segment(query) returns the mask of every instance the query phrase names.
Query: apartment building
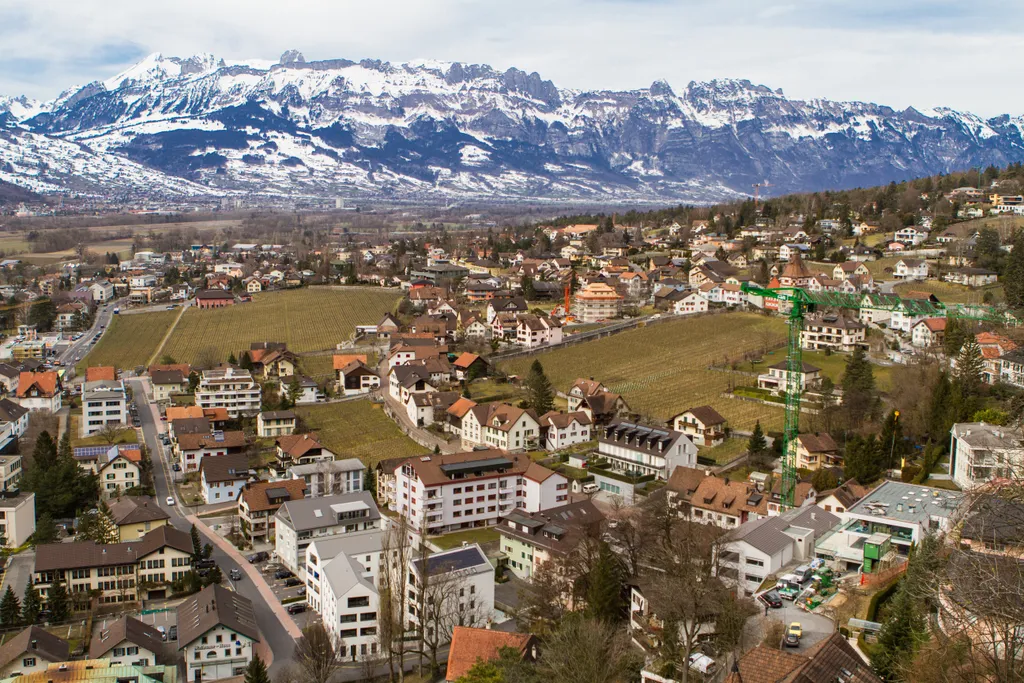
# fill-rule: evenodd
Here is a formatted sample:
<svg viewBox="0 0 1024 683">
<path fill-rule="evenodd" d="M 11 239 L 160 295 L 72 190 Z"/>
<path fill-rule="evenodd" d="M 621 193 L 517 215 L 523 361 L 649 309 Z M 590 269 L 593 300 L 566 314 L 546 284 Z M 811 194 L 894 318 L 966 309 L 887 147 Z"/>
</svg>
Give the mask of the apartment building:
<svg viewBox="0 0 1024 683">
<path fill-rule="evenodd" d="M 35 531 L 36 525 L 35 494 L 26 492 L 20 493 L 5 490 L 0 493 L 0 537 L 3 547 L 12 548 L 17 548 L 25 544 Z"/>
<path fill-rule="evenodd" d="M 975 422 L 955 424 L 951 431 L 951 472 L 953 481 L 963 489 L 970 489 L 996 479 L 1019 480 L 1024 472 L 1024 433 L 1020 428 Z"/>
<path fill-rule="evenodd" d="M 128 409 L 128 401 L 123 382 L 119 380 L 86 381 L 83 386 L 82 403 L 82 415 L 80 423 L 80 431 L 81 437 L 85 438 L 97 433 L 108 427 L 123 427 L 129 424 Z"/>
<path fill-rule="evenodd" d="M 365 466 L 358 458 L 347 458 L 340 460 L 333 460 L 293 466 L 288 471 L 293 479 L 301 479 L 307 484 L 307 497 L 318 497 L 322 496 L 358 492 L 364 489 Z"/>
<path fill-rule="evenodd" d="M 4 455 L 0 456 L 0 491 L 17 491 L 20 486 L 20 482 L 23 472 L 21 455 L 13 454 L 15 455 Z"/>
<path fill-rule="evenodd" d="M 407 573 L 408 620 L 414 631 L 425 626 L 428 638 L 447 642 L 443 634 L 434 634 L 432 622 L 437 621 L 463 626 L 484 627 L 492 620 L 494 612 L 494 569 L 479 546 L 475 543 L 446 551 L 433 554 L 426 558 L 413 560 Z M 431 614 L 438 618 L 433 618 L 424 625 L 421 620 L 423 592 L 427 584 L 443 588 L 429 595 L 432 599 Z"/>
<path fill-rule="evenodd" d="M 254 381 L 250 372 L 233 366 L 223 366 L 215 369 L 203 371 L 195 396 L 196 405 L 204 409 L 211 408 L 225 408 L 230 418 L 237 418 L 242 415 L 251 415 L 259 412 L 261 405 L 261 387 Z"/>
<path fill-rule="evenodd" d="M 140 599 L 162 599 L 167 597 L 169 584 L 189 571 L 193 549 L 190 535 L 169 526 L 162 526 L 146 534 L 141 540 L 122 543 L 99 545 L 90 540 L 67 544 L 56 543 L 37 546 L 32 584 L 45 602 L 54 580 L 59 576 L 71 594 L 97 592 L 101 603 L 105 604 L 135 602 Z M 139 595 L 139 584 L 147 586 L 144 595 Z"/>
<path fill-rule="evenodd" d="M 619 316 L 624 298 L 613 287 L 601 282 L 591 282 L 575 293 L 576 316 L 579 321 L 585 323 L 591 323 L 615 318 Z"/>
<path fill-rule="evenodd" d="M 556 320 L 547 316 L 539 316 L 531 314 L 521 314 L 517 317 L 516 334 L 516 341 L 518 345 L 528 349 L 541 346 L 562 343 L 562 328 L 560 323 Z"/>
<path fill-rule="evenodd" d="M 9 429 L 11 437 L 19 438 L 25 434 L 27 430 L 29 421 L 29 410 L 8 398 L 4 398 L 0 400 L 0 425 L 5 431 Z M 0 445 L 4 442 L 0 439 Z"/>
<path fill-rule="evenodd" d="M 272 438 L 291 434 L 295 431 L 296 423 L 296 414 L 290 410 L 285 410 L 281 411 L 265 411 L 260 413 L 257 418 L 257 435 L 262 438 Z"/>
<path fill-rule="evenodd" d="M 598 538 L 604 516 L 591 500 L 587 499 L 580 502 L 569 504 L 543 511 L 532 513 L 513 511 L 500 519 L 497 528 L 500 538 L 500 547 L 507 557 L 510 570 L 519 578 L 529 580 L 542 564 L 552 559 L 562 558 L 575 549 L 581 540 L 587 537 Z"/>
<path fill-rule="evenodd" d="M 802 348 L 810 350 L 819 350 L 830 349 L 834 351 L 851 352 L 856 348 L 866 346 L 866 325 L 859 321 L 838 313 L 826 312 L 807 316 L 800 334 L 800 343 Z"/>
<path fill-rule="evenodd" d="M 516 509 L 535 512 L 568 503 L 568 479 L 534 462 L 525 454 L 514 454 L 499 450 L 485 450 L 446 455 L 437 455 L 406 459 L 395 471 L 395 504 L 398 512 L 406 517 L 414 529 L 424 529 L 433 534 L 496 523 L 499 517 Z"/>
<path fill-rule="evenodd" d="M 24 408 L 30 411 L 46 411 L 54 413 L 60 411 L 62 404 L 62 385 L 59 376 L 56 372 L 22 372 L 19 376 L 16 394 L 16 402 Z"/>
<path fill-rule="evenodd" d="M 531 409 L 524 409 L 502 403 L 486 403 L 474 406 L 461 418 L 461 433 L 462 447 L 466 449 L 479 446 L 509 451 L 530 450 L 538 447 L 540 440 L 540 424 L 536 413 Z"/>
<path fill-rule="evenodd" d="M 357 492 L 284 502 L 275 515 L 276 540 L 275 547 L 279 561 L 300 578 L 304 578 L 306 550 L 313 540 L 341 535 L 353 535 L 369 532 L 379 532 L 381 528 L 381 515 L 369 491 Z"/>
<path fill-rule="evenodd" d="M 175 425 L 175 449 L 184 472 L 198 471 L 201 463 L 206 457 L 242 453 L 248 444 L 243 431 L 226 431 L 216 430 L 205 433 L 179 433 L 178 424 L 182 420 L 176 420 Z"/>
<path fill-rule="evenodd" d="M 275 514 L 286 501 L 303 499 L 306 488 L 305 482 L 301 480 L 285 480 L 283 481 L 263 481 L 245 484 L 240 495 L 238 507 L 243 536 L 251 543 L 273 542 L 276 529 Z"/>
<path fill-rule="evenodd" d="M 261 639 L 252 602 L 239 594 L 213 583 L 186 600 L 177 607 L 178 648 L 183 654 L 187 681 L 204 681 L 244 676 L 246 667 L 252 659 L 254 645 Z"/>
<path fill-rule="evenodd" d="M 676 466 L 695 467 L 698 449 L 685 434 L 677 431 L 618 420 L 614 420 L 608 425 L 597 430 L 598 440 L 598 456 L 608 461 L 614 471 L 639 475 L 652 475 L 661 480 L 667 480 Z"/>
</svg>

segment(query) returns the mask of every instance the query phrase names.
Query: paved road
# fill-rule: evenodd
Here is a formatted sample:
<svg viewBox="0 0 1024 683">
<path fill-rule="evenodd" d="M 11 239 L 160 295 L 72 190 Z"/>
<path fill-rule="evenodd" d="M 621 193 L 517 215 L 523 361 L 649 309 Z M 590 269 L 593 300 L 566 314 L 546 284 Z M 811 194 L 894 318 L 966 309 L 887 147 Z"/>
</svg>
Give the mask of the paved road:
<svg viewBox="0 0 1024 683">
<path fill-rule="evenodd" d="M 788 627 L 792 622 L 799 622 L 804 630 L 799 647 L 786 649 L 793 652 L 800 652 L 805 650 L 827 637 L 835 630 L 835 624 L 831 619 L 820 614 L 807 612 L 794 606 L 793 602 L 783 600 L 783 607 L 779 609 L 769 609 L 768 617 L 781 621 Z M 763 603 L 757 602 L 758 606 L 763 610 Z"/>
<path fill-rule="evenodd" d="M 178 505 L 172 507 L 166 506 L 166 497 L 177 496 L 170 485 L 170 465 L 157 436 L 164 428 L 157 415 L 153 404 L 139 401 L 142 429 L 145 442 L 153 455 L 154 481 L 158 502 L 171 516 L 171 523 L 177 528 L 188 532 L 192 526 L 184 517 L 186 511 Z M 256 586 L 250 581 L 244 579 L 233 586 L 238 593 L 253 601 L 256 617 L 263 637 L 274 653 L 274 661 L 270 673 L 277 674 L 292 658 L 296 642 L 287 632 Z M 242 567 L 214 545 L 213 558 L 227 578 L 230 569 Z M 148 380 L 136 378 L 127 380 L 137 397 L 150 396 Z M 207 542 L 213 543 L 213 539 L 205 538 Z"/>
<path fill-rule="evenodd" d="M 58 360 L 72 366 L 86 354 L 93 338 L 99 338 L 105 332 L 105 328 L 110 324 L 113 316 L 113 308 L 119 304 L 112 302 L 98 308 L 93 326 L 83 334 L 82 338 L 72 344 L 58 356 Z"/>
<path fill-rule="evenodd" d="M 0 594 L 4 593 L 9 586 L 14 592 L 20 599 L 24 593 L 25 585 L 32 576 L 35 564 L 35 549 L 28 549 L 16 555 L 11 556 L 0 587 Z"/>
</svg>

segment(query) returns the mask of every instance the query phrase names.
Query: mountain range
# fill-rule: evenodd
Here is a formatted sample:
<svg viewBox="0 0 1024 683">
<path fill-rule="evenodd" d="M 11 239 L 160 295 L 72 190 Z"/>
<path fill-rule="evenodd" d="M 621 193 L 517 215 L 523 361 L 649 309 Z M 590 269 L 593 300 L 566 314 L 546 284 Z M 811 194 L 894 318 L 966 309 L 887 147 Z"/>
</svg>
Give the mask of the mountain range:
<svg viewBox="0 0 1024 683">
<path fill-rule="evenodd" d="M 67 90 L 49 102 L 0 96 L 0 179 L 36 192 L 135 198 L 241 195 L 334 197 L 384 196 L 423 199 L 449 197 L 508 199 L 715 201 L 750 194 L 752 184 L 770 180 L 773 194 L 870 185 L 979 166 L 1024 161 L 1024 117 L 1005 115 L 987 119 L 950 109 L 901 110 L 870 103 L 787 99 L 781 91 L 739 80 L 692 82 L 678 93 L 665 81 L 631 91 L 565 89 L 531 72 L 449 62 L 308 61 L 291 50 L 276 61 L 229 61 L 209 54 L 182 58 L 154 54 L 112 78 Z"/>
</svg>

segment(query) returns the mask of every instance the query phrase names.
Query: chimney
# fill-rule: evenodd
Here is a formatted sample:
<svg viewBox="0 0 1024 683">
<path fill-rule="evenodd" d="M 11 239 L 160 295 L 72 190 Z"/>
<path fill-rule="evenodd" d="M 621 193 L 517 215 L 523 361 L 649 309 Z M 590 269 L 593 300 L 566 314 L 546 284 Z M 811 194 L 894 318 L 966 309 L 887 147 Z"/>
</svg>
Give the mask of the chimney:
<svg viewBox="0 0 1024 683">
<path fill-rule="evenodd" d="M 37 642 L 39 642 L 35 639 L 31 640 L 31 641 L 30 645 L 33 650 L 37 648 Z"/>
</svg>

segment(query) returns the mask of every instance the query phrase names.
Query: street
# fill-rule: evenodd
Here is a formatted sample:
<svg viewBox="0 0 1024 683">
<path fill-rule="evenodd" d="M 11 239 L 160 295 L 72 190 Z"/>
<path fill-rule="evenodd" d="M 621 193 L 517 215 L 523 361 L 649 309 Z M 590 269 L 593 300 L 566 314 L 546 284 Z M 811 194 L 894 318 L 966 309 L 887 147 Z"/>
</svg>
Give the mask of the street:
<svg viewBox="0 0 1024 683">
<path fill-rule="evenodd" d="M 136 378 L 127 380 L 137 398 L 144 440 L 152 455 L 154 483 L 157 503 L 171 515 L 171 523 L 180 530 L 189 532 L 192 526 L 184 517 L 184 511 L 173 488 L 169 484 L 171 477 L 170 466 L 158 437 L 163 426 L 156 413 L 156 405 L 148 401 L 149 395 L 145 380 Z M 255 612 L 262 636 L 274 654 L 274 662 L 270 669 L 272 674 L 280 671 L 292 658 L 296 642 L 287 632 L 254 583 L 244 578 L 239 582 L 227 581 L 233 589 L 253 602 Z M 204 536 L 204 541 L 214 545 L 213 558 L 227 579 L 231 569 L 241 569 L 240 565 L 219 549 L 212 539 Z M 174 496 L 177 505 L 171 507 L 166 505 L 167 496 Z"/>
<path fill-rule="evenodd" d="M 73 366 L 78 361 L 87 353 L 91 342 L 94 338 L 98 340 L 112 320 L 114 307 L 119 305 L 115 302 L 110 302 L 97 308 L 96 318 L 92 327 L 82 333 L 82 337 L 77 341 L 72 343 L 58 356 L 58 360 L 69 366 Z"/>
</svg>

